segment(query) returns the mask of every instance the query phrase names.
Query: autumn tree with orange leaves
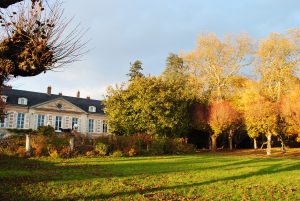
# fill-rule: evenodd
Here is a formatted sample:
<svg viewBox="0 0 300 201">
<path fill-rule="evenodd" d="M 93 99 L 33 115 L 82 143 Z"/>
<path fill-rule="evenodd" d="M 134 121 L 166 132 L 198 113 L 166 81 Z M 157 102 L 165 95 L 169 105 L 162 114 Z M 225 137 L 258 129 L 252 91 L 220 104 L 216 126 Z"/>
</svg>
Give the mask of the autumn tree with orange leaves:
<svg viewBox="0 0 300 201">
<path fill-rule="evenodd" d="M 296 86 L 294 90 L 287 96 L 282 97 L 280 105 L 280 109 L 282 118 L 284 119 L 285 125 L 286 134 L 289 135 L 296 135 L 296 138 L 297 142 L 300 142 L 300 104 L 296 104 L 300 102 L 300 87 Z"/>
<path fill-rule="evenodd" d="M 232 138 L 236 129 L 240 124 L 241 126 L 242 117 L 240 113 L 227 101 L 222 101 L 224 102 L 213 102 L 213 103 L 209 105 L 209 116 L 208 121 L 211 128 L 213 132 L 211 135 L 212 149 L 212 151 L 216 151 L 217 147 L 217 138 L 220 134 L 225 133 L 227 133 L 228 138 L 230 147 L 230 150 L 232 150 Z"/>
</svg>

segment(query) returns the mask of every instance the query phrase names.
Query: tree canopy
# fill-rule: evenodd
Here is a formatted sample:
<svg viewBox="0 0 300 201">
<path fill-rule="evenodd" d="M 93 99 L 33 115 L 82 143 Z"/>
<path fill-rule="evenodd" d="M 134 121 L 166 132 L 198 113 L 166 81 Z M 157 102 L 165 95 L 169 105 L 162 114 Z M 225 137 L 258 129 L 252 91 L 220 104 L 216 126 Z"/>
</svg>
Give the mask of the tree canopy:
<svg viewBox="0 0 300 201">
<path fill-rule="evenodd" d="M 271 143 L 274 138 L 280 138 L 280 142 L 284 145 L 284 139 L 291 135 L 296 135 L 300 140 L 300 110 L 298 104 L 300 96 L 300 81 L 298 73 L 300 54 L 300 29 L 294 29 L 285 34 L 273 33 L 264 39 L 258 41 L 256 46 L 246 34 L 225 36 L 222 40 L 214 34 L 205 34 L 199 36 L 196 48 L 189 52 L 178 55 L 171 53 L 166 59 L 165 69 L 160 76 L 145 76 L 141 73 L 142 67 L 139 61 L 131 65 L 129 81 L 120 87 L 110 87 L 105 104 L 112 132 L 118 134 L 124 134 L 145 133 L 162 136 L 180 136 L 191 128 L 199 130 L 210 135 L 212 149 L 216 150 L 218 136 L 228 137 L 231 150 L 234 135 L 241 131 L 245 132 L 253 139 L 255 148 L 257 148 L 257 140 L 261 139 L 260 143 L 264 144 L 263 140 L 267 138 L 267 153 L 271 155 Z M 242 74 L 242 68 L 248 65 L 255 68 L 255 79 Z"/>
<path fill-rule="evenodd" d="M 105 102 L 105 111 L 108 116 L 110 127 L 110 131 L 117 134 L 126 135 L 138 133 L 147 133 L 152 135 L 167 136 L 179 136 L 184 134 L 189 126 L 189 108 L 192 102 L 190 98 L 186 93 L 180 82 L 176 81 L 166 81 L 161 78 L 151 77 L 141 77 L 133 80 L 125 88 L 125 85 L 116 88 L 110 87 Z"/>
</svg>

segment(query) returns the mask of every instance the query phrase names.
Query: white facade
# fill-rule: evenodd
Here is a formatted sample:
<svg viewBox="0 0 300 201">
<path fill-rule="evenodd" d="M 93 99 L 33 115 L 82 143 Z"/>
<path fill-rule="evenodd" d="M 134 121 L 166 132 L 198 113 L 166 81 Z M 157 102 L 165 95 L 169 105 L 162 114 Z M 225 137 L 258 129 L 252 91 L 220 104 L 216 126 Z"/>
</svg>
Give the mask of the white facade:
<svg viewBox="0 0 300 201">
<path fill-rule="evenodd" d="M 71 129 L 76 127 L 78 131 L 84 134 L 104 134 L 108 133 L 107 123 L 106 116 L 95 112 L 87 112 L 83 110 L 75 105 L 69 102 L 62 97 L 29 107 L 24 107 L 24 104 L 16 105 L 6 105 L 6 111 L 7 115 L 4 122 L 0 123 L 0 128 L 5 129 L 5 128 L 14 129 L 14 128 L 21 129 L 32 129 L 34 130 L 43 125 L 45 126 L 49 125 L 55 128 L 58 133 L 62 129 Z M 89 123 L 93 120 L 93 124 Z"/>
</svg>

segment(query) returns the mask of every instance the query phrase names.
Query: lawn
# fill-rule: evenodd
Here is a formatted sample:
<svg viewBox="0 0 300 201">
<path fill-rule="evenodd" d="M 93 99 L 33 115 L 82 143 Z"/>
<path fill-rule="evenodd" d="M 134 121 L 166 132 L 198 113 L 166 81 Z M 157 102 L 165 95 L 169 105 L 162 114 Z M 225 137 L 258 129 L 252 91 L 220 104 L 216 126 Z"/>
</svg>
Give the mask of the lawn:
<svg viewBox="0 0 300 201">
<path fill-rule="evenodd" d="M 246 155 L 201 153 L 196 155 L 147 157 L 117 158 L 90 158 L 56 159 L 45 158 L 39 159 L 0 159 L 0 200 L 131 200 L 238 200 L 300 200 L 300 160 L 296 158 L 264 158 L 253 155 Z"/>
</svg>

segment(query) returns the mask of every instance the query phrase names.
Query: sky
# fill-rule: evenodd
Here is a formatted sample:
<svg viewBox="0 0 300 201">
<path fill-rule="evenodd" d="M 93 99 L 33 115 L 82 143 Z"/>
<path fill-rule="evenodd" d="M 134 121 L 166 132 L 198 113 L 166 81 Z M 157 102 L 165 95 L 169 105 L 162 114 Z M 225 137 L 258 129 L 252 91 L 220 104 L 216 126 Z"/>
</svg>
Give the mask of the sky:
<svg viewBox="0 0 300 201">
<path fill-rule="evenodd" d="M 54 72 L 49 72 L 34 77 L 13 79 L 8 83 L 16 89 L 40 92 L 46 92 L 47 86 L 52 85 L 52 93 L 57 94 L 61 91 L 63 95 L 76 96 L 76 91 L 80 91 L 82 97 L 89 96 L 93 99 L 103 99 L 108 86 L 118 84 L 128 80 L 127 74 L 131 63 L 138 59 L 142 61 L 145 75 L 158 75 L 164 71 L 166 57 L 171 53 L 187 52 L 194 49 L 197 37 L 202 33 L 214 32 L 220 37 L 232 33 L 236 34 L 243 33 L 248 33 L 251 38 L 262 39 L 272 32 L 279 32 L 283 33 L 292 28 L 300 27 L 300 0 L 294 0 L 167 0 L 64 0 L 64 13 L 67 18 L 74 17 L 70 29 L 80 23 L 81 29 L 88 29 L 82 40 L 89 41 L 87 47 L 88 53 L 80 60 Z"/>
</svg>

